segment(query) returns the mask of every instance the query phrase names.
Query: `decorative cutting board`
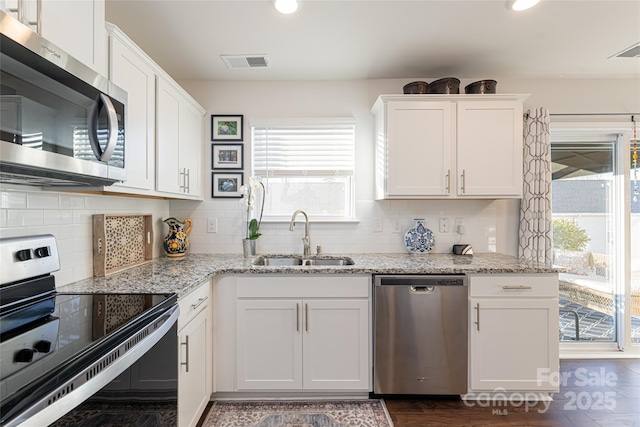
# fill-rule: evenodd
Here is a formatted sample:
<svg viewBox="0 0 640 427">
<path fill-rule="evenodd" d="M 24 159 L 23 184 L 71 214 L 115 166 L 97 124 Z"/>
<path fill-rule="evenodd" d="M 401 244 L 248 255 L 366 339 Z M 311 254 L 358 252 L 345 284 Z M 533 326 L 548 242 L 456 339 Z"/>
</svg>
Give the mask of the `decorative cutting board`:
<svg viewBox="0 0 640 427">
<path fill-rule="evenodd" d="M 152 250 L 153 246 L 153 227 L 151 214 L 116 215 L 96 214 L 93 218 L 93 264 L 95 277 L 100 277 L 135 266 L 150 262 L 153 256 Z"/>
</svg>

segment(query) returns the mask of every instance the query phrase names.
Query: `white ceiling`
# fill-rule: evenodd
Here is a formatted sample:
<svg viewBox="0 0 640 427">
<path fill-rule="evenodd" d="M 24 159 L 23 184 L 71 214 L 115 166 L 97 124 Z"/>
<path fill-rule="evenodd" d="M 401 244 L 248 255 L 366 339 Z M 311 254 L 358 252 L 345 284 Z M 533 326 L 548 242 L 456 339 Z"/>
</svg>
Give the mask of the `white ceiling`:
<svg viewBox="0 0 640 427">
<path fill-rule="evenodd" d="M 529 11 L 515 12 L 506 9 L 507 0 L 415 0 L 411 1 L 323 0 L 304 0 L 301 9 L 291 16 L 276 13 L 271 0 L 209 0 L 107 0 L 107 20 L 117 25 L 175 79 L 252 80 L 314 80 L 449 77 L 468 78 L 640 78 L 640 58 L 608 58 L 640 42 L 640 0 L 543 0 Z M 271 64 L 267 69 L 228 70 L 220 54 L 266 54 Z"/>
</svg>

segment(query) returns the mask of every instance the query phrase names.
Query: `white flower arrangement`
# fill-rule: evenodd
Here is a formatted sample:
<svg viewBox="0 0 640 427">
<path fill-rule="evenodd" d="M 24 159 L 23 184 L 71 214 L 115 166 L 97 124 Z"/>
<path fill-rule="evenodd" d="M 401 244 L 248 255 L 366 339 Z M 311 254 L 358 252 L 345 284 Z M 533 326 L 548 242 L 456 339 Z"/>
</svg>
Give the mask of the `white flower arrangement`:
<svg viewBox="0 0 640 427">
<path fill-rule="evenodd" d="M 240 202 L 247 207 L 247 228 L 246 239 L 251 240 L 257 239 L 262 235 L 259 232 L 264 208 L 265 190 L 264 184 L 257 178 L 253 176 L 248 179 L 248 184 L 244 184 L 241 188 L 240 192 L 244 195 Z M 258 198 L 261 204 L 258 218 L 251 218 L 252 212 Z"/>
</svg>

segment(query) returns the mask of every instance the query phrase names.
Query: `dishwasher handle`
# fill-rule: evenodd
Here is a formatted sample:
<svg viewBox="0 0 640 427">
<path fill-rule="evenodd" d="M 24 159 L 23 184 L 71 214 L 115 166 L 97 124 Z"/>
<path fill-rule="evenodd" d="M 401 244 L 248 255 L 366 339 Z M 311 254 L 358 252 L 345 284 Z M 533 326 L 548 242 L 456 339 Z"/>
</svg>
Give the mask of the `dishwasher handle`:
<svg viewBox="0 0 640 427">
<path fill-rule="evenodd" d="M 410 292 L 415 293 L 425 293 L 429 294 L 434 292 L 435 290 L 435 286 L 431 285 L 427 285 L 423 286 L 410 286 Z"/>
<path fill-rule="evenodd" d="M 425 275 L 374 275 L 374 286 L 409 286 L 418 289 L 426 287 L 445 286 L 468 286 L 467 276 L 463 275 Z"/>
</svg>

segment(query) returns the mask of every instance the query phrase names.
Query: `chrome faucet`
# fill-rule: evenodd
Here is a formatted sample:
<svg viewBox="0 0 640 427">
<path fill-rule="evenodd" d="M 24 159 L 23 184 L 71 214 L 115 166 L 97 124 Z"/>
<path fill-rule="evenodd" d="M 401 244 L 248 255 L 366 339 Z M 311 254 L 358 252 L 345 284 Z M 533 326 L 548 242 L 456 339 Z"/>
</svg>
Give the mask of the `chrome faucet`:
<svg viewBox="0 0 640 427">
<path fill-rule="evenodd" d="M 294 232 L 295 226 L 295 220 L 298 214 L 302 214 L 305 219 L 305 234 L 303 238 L 302 237 L 304 251 L 303 252 L 304 256 L 310 255 L 310 249 L 311 245 L 310 240 L 310 225 L 309 221 L 308 216 L 303 210 L 298 210 L 293 213 L 290 224 L 289 230 Z"/>
</svg>

